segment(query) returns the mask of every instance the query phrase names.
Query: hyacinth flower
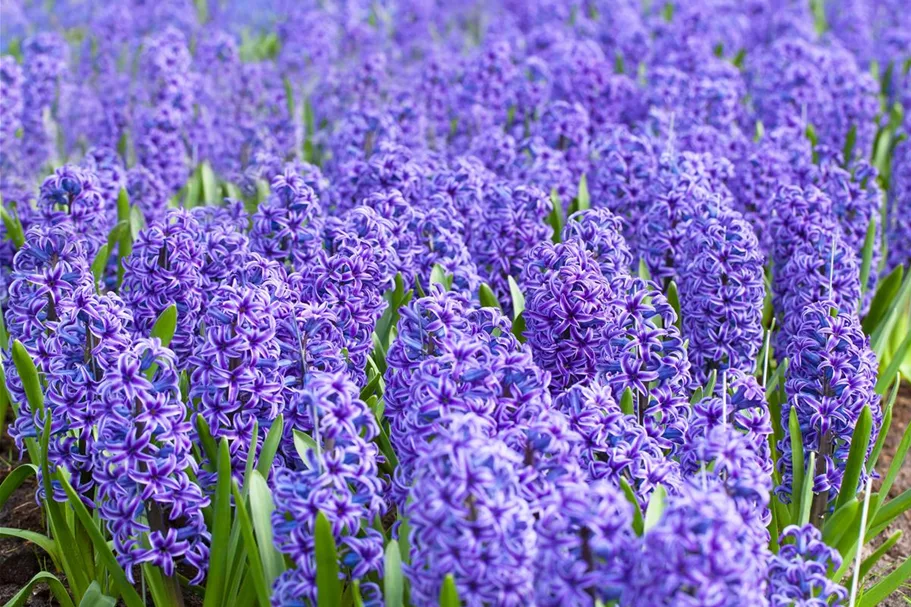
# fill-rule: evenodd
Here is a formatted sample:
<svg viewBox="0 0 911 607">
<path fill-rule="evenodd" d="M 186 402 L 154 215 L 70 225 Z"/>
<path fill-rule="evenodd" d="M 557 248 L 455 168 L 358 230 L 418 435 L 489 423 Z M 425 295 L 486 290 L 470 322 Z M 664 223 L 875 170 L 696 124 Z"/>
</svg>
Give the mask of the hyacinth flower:
<svg viewBox="0 0 911 607">
<path fill-rule="evenodd" d="M 84 240 L 88 259 L 92 260 L 100 247 L 106 244 L 109 229 L 109 221 L 107 203 L 102 189 L 94 172 L 74 165 L 64 165 L 45 179 L 41 186 L 37 203 L 37 214 L 41 223 L 48 226 L 66 224 L 70 226 L 74 235 Z"/>
<path fill-rule="evenodd" d="M 593 606 L 597 601 L 619 600 L 625 581 L 626 565 L 625 558 L 635 546 L 631 523 L 632 507 L 619 490 L 608 482 L 600 481 L 592 484 L 582 483 L 566 483 L 545 500 L 537 526 L 538 544 L 535 581 L 535 602 L 542 606 L 580 605 Z"/>
<path fill-rule="evenodd" d="M 34 175 L 43 165 L 51 160 L 54 154 L 54 136 L 45 121 L 45 114 L 51 112 L 57 96 L 61 77 L 68 64 L 68 45 L 61 35 L 45 31 L 25 40 L 22 47 L 23 61 L 23 73 L 26 83 L 23 89 L 22 140 L 22 171 L 29 176 Z"/>
<path fill-rule="evenodd" d="M 45 377 L 47 381 L 46 407 L 50 414 L 51 434 L 48 459 L 51 466 L 67 468 L 71 476 L 70 483 L 87 504 L 92 504 L 97 488 L 95 457 L 98 438 L 96 426 L 105 409 L 102 386 L 106 371 L 131 344 L 130 327 L 132 320 L 129 310 L 116 294 L 96 295 L 92 287 L 84 287 L 63 303 L 60 313 L 60 319 L 46 339 L 47 360 Z M 55 480 L 53 500 L 66 501 L 66 494 Z M 35 419 L 35 423 L 40 432 L 44 425 L 43 420 Z"/>
<path fill-rule="evenodd" d="M 587 172 L 589 166 L 590 146 L 590 122 L 588 112 L 581 104 L 562 101 L 552 101 L 544 109 L 537 127 L 541 135 L 549 147 L 562 153 L 576 183 L 582 175 Z"/>
<path fill-rule="evenodd" d="M 782 408 L 782 425 L 785 435 L 778 448 L 782 455 L 779 461 L 782 483 L 776 492 L 785 500 L 793 493 L 793 467 L 789 419 L 793 409 L 799 423 L 806 467 L 811 453 L 816 453 L 816 468 L 813 472 L 814 512 L 822 515 L 841 489 L 856 493 L 856 487 L 841 487 L 854 430 L 865 408 L 869 408 L 872 421 L 871 439 L 866 455 L 870 454 L 882 421 L 882 413 L 874 387 L 878 367 L 876 358 L 854 312 L 839 310 L 833 301 L 823 301 L 806 307 L 788 345 L 787 354 L 790 361 L 785 386 L 788 402 Z M 866 482 L 867 472 L 862 469 L 859 486 Z"/>
<path fill-rule="evenodd" d="M 485 193 L 483 219 L 480 229 L 472 235 L 471 252 L 482 280 L 490 286 L 500 302 L 512 301 L 507 277 L 518 277 L 523 267 L 523 259 L 528 251 L 537 244 L 550 239 L 552 230 L 545 220 L 554 206 L 545 191 L 533 186 L 512 186 L 505 183 L 496 183 Z"/>
<path fill-rule="evenodd" d="M 609 280 L 621 274 L 629 274 L 632 263 L 632 255 L 622 234 L 623 222 L 607 208 L 579 211 L 569 217 L 562 233 L 562 241 L 574 239 L 583 245 L 598 264 L 604 277 Z"/>
<path fill-rule="evenodd" d="M 656 285 L 638 278 L 620 275 L 610 284 L 612 315 L 604 332 L 596 366 L 598 378 L 611 387 L 615 399 L 620 399 L 625 390 L 631 390 L 637 419 L 646 429 L 648 435 L 658 440 L 662 449 L 674 450 L 682 443 L 689 409 L 689 395 L 693 382 L 683 338 L 676 326 L 676 313 Z"/>
<path fill-rule="evenodd" d="M 2 87 L 0 91 L 0 167 L 3 171 L 5 182 L 6 176 L 20 170 L 21 152 L 16 133 L 22 129 L 24 96 L 23 91 L 24 78 L 22 68 L 11 55 L 4 55 L 0 60 L 0 83 Z"/>
<path fill-rule="evenodd" d="M 155 221 L 159 221 L 164 217 L 168 204 L 169 194 L 165 185 L 159 177 L 141 165 L 137 165 L 131 168 L 127 173 L 125 178 L 127 191 L 131 204 L 135 205 L 141 212 L 146 221 L 147 225 Z"/>
<path fill-rule="evenodd" d="M 801 324 L 803 311 L 811 304 L 830 300 L 839 310 L 850 311 L 859 310 L 861 301 L 860 262 L 852 249 L 843 239 L 838 231 L 831 232 L 813 226 L 808 229 L 808 240 L 793 248 L 789 259 L 775 271 L 773 279 L 773 306 L 779 317 L 781 329 L 777 337 L 779 348 L 784 349 Z"/>
<path fill-rule="evenodd" d="M 246 458 L 257 456 L 262 438 L 282 409 L 282 371 L 280 367 L 280 346 L 276 337 L 276 323 L 268 291 L 263 287 L 242 284 L 233 286 L 225 284 L 216 290 L 201 319 L 207 329 L 197 342 L 187 366 L 191 368 L 189 397 L 194 401 L 194 413 L 205 420 L 213 437 L 229 439 L 234 477 L 240 480 Z M 214 485 L 214 473 L 200 471 L 199 478 L 201 485 L 206 488 Z"/>
<path fill-rule="evenodd" d="M 210 501 L 190 478 L 187 471 L 197 472 L 197 466 L 191 454 L 192 426 L 188 418 L 186 404 L 181 400 L 175 355 L 156 339 L 138 339 L 113 359 L 104 361 L 108 366 L 98 387 L 97 439 L 94 444 L 93 475 L 97 487 L 96 504 L 100 515 L 112 534 L 119 563 L 130 576 L 135 565 L 150 563 L 160 568 L 166 576 L 174 576 L 178 564 L 185 563 L 197 571 L 192 582 L 200 584 L 208 567 L 210 536 L 201 511 Z"/>
<path fill-rule="evenodd" d="M 104 198 L 108 216 L 109 227 L 113 227 L 116 220 L 117 198 L 121 189 L 127 186 L 125 166 L 115 150 L 105 147 L 93 147 L 87 150 L 82 161 L 82 166 L 96 175 L 98 186 Z"/>
<path fill-rule="evenodd" d="M 462 225 L 451 208 L 447 208 L 447 203 L 429 209 L 418 218 L 416 227 L 420 236 L 423 251 L 416 271 L 425 292 L 430 288 L 429 282 L 434 266 L 440 266 L 448 276 L 452 276 L 452 288 L 468 296 L 477 292 L 480 282 L 478 271 L 462 235 Z"/>
<path fill-rule="evenodd" d="M 509 177 L 513 182 L 533 186 L 546 193 L 555 193 L 566 210 L 571 202 L 576 196 L 579 179 L 571 169 L 564 151 L 550 147 L 541 136 L 532 136 L 518 142 L 517 152 L 513 166 L 509 170 Z"/>
<path fill-rule="evenodd" d="M 600 360 L 600 349 L 613 314 L 610 304 L 611 290 L 599 267 L 578 240 L 554 245 L 549 242 L 541 243 L 528 252 L 522 277 L 527 305 L 524 312 L 527 329 L 525 334 L 537 364 L 551 375 L 553 389 L 562 390 L 576 383 L 594 378 Z"/>
<path fill-rule="evenodd" d="M 334 311 L 338 319 L 338 325 L 345 339 L 345 355 L 349 371 L 360 385 L 366 380 L 367 359 L 373 348 L 372 335 L 377 322 L 385 310 L 387 303 L 377 288 L 388 281 L 388 274 L 384 274 L 378 263 L 379 253 L 367 240 L 363 240 L 351 233 L 344 239 L 344 245 L 332 254 L 321 249 L 304 272 L 292 275 L 289 279 L 292 288 L 300 293 L 301 301 L 317 304 L 325 303 Z"/>
<path fill-rule="evenodd" d="M 764 253 L 770 254 L 773 246 L 773 236 L 770 232 L 770 218 L 777 207 L 776 203 L 778 190 L 783 186 L 799 186 L 810 180 L 817 168 L 812 163 L 812 145 L 798 124 L 787 124 L 766 132 L 759 141 L 748 145 L 744 152 L 735 162 L 735 174 L 730 191 L 735 195 L 734 206 L 750 224 L 755 232 Z"/>
<path fill-rule="evenodd" d="M 394 272 L 401 274 L 406 285 L 414 285 L 419 275 L 418 267 L 420 263 L 419 258 L 422 248 L 417 227 L 421 218 L 421 207 L 411 204 L 398 189 L 391 189 L 386 191 L 376 192 L 363 199 L 363 205 L 373 210 L 378 217 L 386 219 L 391 222 L 394 255 L 391 259 L 393 263 L 392 268 Z"/>
<path fill-rule="evenodd" d="M 394 143 L 382 143 L 368 160 L 359 163 L 354 167 L 348 167 L 348 171 L 337 179 L 337 187 L 339 191 L 339 210 L 343 211 L 357 205 L 364 199 L 376 193 L 389 193 L 396 189 L 411 205 L 419 205 L 423 191 L 424 178 L 423 167 L 409 148 Z"/>
<path fill-rule="evenodd" d="M 252 227 L 249 234 L 251 250 L 271 259 L 286 263 L 295 269 L 303 269 L 322 247 L 323 219 L 319 201 L 314 192 L 304 181 L 302 177 L 289 169 L 272 180 L 270 197 L 260 204 L 252 220 Z"/>
<path fill-rule="evenodd" d="M 694 405 L 680 458 L 682 473 L 691 478 L 696 477 L 702 482 L 719 483 L 731 495 L 737 509 L 752 532 L 756 533 L 758 541 L 766 543 L 769 538 L 766 529 L 771 519 L 770 505 L 772 462 L 767 440 L 773 429 L 766 409 L 737 411 L 721 400 L 729 397 L 725 394 L 721 398 L 711 397 L 703 399 Z M 727 413 L 731 419 L 724 418 Z"/>
<path fill-rule="evenodd" d="M 14 258 L 5 323 L 10 338 L 19 340 L 33 359 L 39 371 L 46 372 L 51 352 L 47 346 L 46 337 L 58 324 L 66 302 L 75 292 L 92 288 L 93 279 L 85 254 L 83 242 L 74 237 L 68 226 L 41 227 L 37 226 L 30 229 L 25 242 Z M 18 415 L 10 430 L 20 450 L 24 448 L 24 439 L 39 437 L 33 416 L 38 413 L 30 411 L 24 390 L 11 358 L 10 350 L 4 349 L 4 364 L 7 383 L 13 402 L 17 403 Z"/>
<path fill-rule="evenodd" d="M 196 207 L 191 211 L 199 224 L 202 238 L 201 242 L 204 258 L 200 274 L 201 289 L 206 299 L 210 300 L 219 286 L 239 274 L 241 270 L 252 258 L 249 241 L 246 230 L 249 221 L 242 202 L 226 198 L 226 207 Z"/>
<path fill-rule="evenodd" d="M 911 201 L 911 153 L 911 142 L 906 139 L 900 142 L 896 147 L 892 158 L 891 181 L 887 211 L 886 222 L 884 228 L 889 246 L 884 272 L 890 272 L 899 265 L 911 266 Z"/>
<path fill-rule="evenodd" d="M 604 133 L 592 146 L 592 165 L 587 179 L 593 206 L 607 208 L 623 222 L 622 233 L 631 250 L 638 250 L 637 238 L 648 200 L 645 194 L 650 179 L 657 167 L 657 158 L 650 138 L 631 131 L 626 126 L 618 126 Z"/>
<path fill-rule="evenodd" d="M 374 288 L 382 293 L 393 287 L 394 268 L 397 260 L 394 245 L 393 225 L 390 219 L 380 215 L 373 207 L 362 205 L 352 209 L 341 218 L 330 218 L 325 228 L 326 249 L 331 254 L 341 254 L 352 255 L 362 247 L 369 247 L 375 265 Z"/>
<path fill-rule="evenodd" d="M 850 172 L 839 165 L 840 155 L 833 155 L 822 160 L 819 175 L 819 187 L 828 195 L 832 202 L 832 209 L 841 228 L 840 238 L 844 240 L 846 247 L 853 250 L 859 260 L 863 257 L 867 231 L 872 221 L 874 228 L 874 244 L 882 240 L 881 217 L 881 207 L 883 203 L 883 193 L 877 183 L 877 171 L 864 161 L 858 161 L 851 165 Z M 873 246 L 868 281 L 866 286 L 867 296 L 864 303 L 864 311 L 868 307 L 878 278 L 877 272 L 882 256 L 881 246 Z"/>
<path fill-rule="evenodd" d="M 556 398 L 554 406 L 566 415 L 570 429 L 579 435 L 581 442 L 579 459 L 586 472 L 586 478 L 592 482 L 602 479 L 618 487 L 622 479 L 627 482 L 638 498 L 640 507 L 644 507 L 655 488 L 661 485 L 673 493 L 681 485 L 681 471 L 677 462 L 666 457 L 661 443 L 649 435 L 634 415 L 624 414 L 607 385 L 594 382 L 589 385 L 577 384 Z"/>
<path fill-rule="evenodd" d="M 470 325 L 467 318 L 468 302 L 459 292 L 446 291 L 439 285 L 432 285 L 429 295 L 415 300 L 399 311 L 401 315 L 397 328 L 397 337 L 391 344 L 386 356 L 387 368 L 385 375 L 386 389 L 383 397 L 386 404 L 385 414 L 394 428 L 408 406 L 412 381 L 422 362 L 438 355 L 445 340 L 470 333 Z"/>
<path fill-rule="evenodd" d="M 161 221 L 154 222 L 139 232 L 130 256 L 123 260 L 124 276 L 121 291 L 133 314 L 136 334 L 142 336 L 148 335 L 159 315 L 170 305 L 175 305 L 177 310 L 177 325 L 171 346 L 182 369 L 195 346 L 197 323 L 202 311 L 203 298 L 200 275 L 203 264 L 202 236 L 199 224 L 189 212 L 182 210 L 170 210 Z"/>
<path fill-rule="evenodd" d="M 276 302 L 278 309 L 276 313 L 276 334 L 281 350 L 282 361 L 286 361 L 283 377 L 286 392 L 304 389 L 308 384 L 310 376 L 315 373 L 336 374 L 347 370 L 347 362 L 342 354 L 345 347 L 344 336 L 338 326 L 338 318 L 326 303 L 312 304 L 291 300 L 283 302 Z M 295 453 L 293 430 L 312 431 L 311 411 L 286 403 L 283 415 L 285 431 L 282 446 L 286 467 L 295 468 L 299 458 Z"/>
<path fill-rule="evenodd" d="M 496 179 L 495 174 L 486 168 L 484 163 L 474 155 L 456 157 L 449 161 L 447 166 L 441 167 L 433 173 L 426 187 L 433 195 L 449 198 L 449 204 L 444 206 L 455 210 L 450 221 L 458 221 L 461 225 L 460 235 L 463 237 L 464 243 L 470 246 L 481 221 L 484 207 L 483 201 L 485 188 Z M 430 207 L 441 207 L 445 205 L 430 203 Z"/>
<path fill-rule="evenodd" d="M 522 605 L 531 603 L 534 596 L 533 576 L 536 548 L 535 522 L 528 505 L 521 495 L 521 485 L 518 473 L 523 459 L 499 440 L 491 437 L 492 426 L 476 416 L 468 414 L 451 418 L 447 428 L 431 443 L 424 445 L 415 466 L 416 473 L 405 510 L 410 526 L 411 560 L 404 568 L 411 585 L 411 600 L 418 606 L 437 605 L 443 578 L 452 573 L 461 600 L 468 604 Z"/>
<path fill-rule="evenodd" d="M 647 264 L 652 278 L 660 282 L 666 282 L 678 278 L 682 263 L 683 248 L 691 220 L 718 212 L 730 205 L 730 195 L 717 172 L 720 168 L 725 174 L 731 168 L 729 163 L 714 160 L 710 155 L 701 156 L 689 153 L 685 153 L 678 156 L 667 154 L 663 155 L 659 169 L 661 177 L 652 186 L 651 201 L 647 208 L 637 236 L 639 255 Z"/>
<path fill-rule="evenodd" d="M 855 142 L 852 154 L 858 159 L 870 157 L 876 132 L 876 116 L 879 111 L 876 82 L 870 74 L 859 68 L 855 59 L 834 41 L 823 45 L 794 36 L 784 36 L 758 51 L 747 65 L 748 88 L 759 118 L 768 129 L 785 124 L 795 116 L 812 117 L 814 129 L 823 145 L 836 150 L 843 150 L 853 130 Z"/>
<path fill-rule="evenodd" d="M 792 525 L 782 531 L 779 541 L 780 548 L 777 554 L 772 555 L 768 567 L 769 590 L 768 594 L 770 607 L 789 607 L 796 604 L 843 605 L 848 596 L 847 589 L 829 578 L 829 572 L 838 570 L 842 563 L 841 555 L 823 542 L 820 530 L 810 523 L 800 527 Z"/>
<path fill-rule="evenodd" d="M 645 533 L 633 559 L 621 603 L 633 607 L 722 605 L 732 607 L 740 605 L 765 605 L 765 564 L 769 556 L 768 549 L 744 523 L 734 501 L 723 486 L 711 480 L 703 486 L 694 479 L 683 486 L 679 495 L 669 496 L 666 508 L 656 526 Z"/>
<path fill-rule="evenodd" d="M 720 372 L 730 369 L 752 372 L 763 340 L 762 315 L 764 295 L 764 259 L 752 229 L 737 212 L 722 210 L 715 215 L 697 217 L 691 223 L 683 249 L 683 262 L 679 275 L 679 287 L 683 334 L 689 340 L 688 353 L 695 379 L 704 385 L 713 370 Z"/>
<path fill-rule="evenodd" d="M 303 466 L 298 470 L 284 468 L 277 470 L 273 481 L 275 508 L 272 519 L 275 546 L 293 562 L 295 567 L 286 571 L 274 582 L 272 604 L 295 606 L 317 601 L 316 567 L 314 534 L 317 513 L 322 512 L 329 521 L 339 552 L 339 563 L 348 576 L 360 581 L 365 596 L 379 595 L 379 588 L 367 578 L 380 572 L 383 564 L 383 536 L 369 525 L 376 516 L 383 514 L 385 506 L 381 497 L 382 484 L 378 477 L 377 464 L 380 459 L 376 445 L 372 442 L 379 432 L 376 420 L 366 404 L 357 397 L 358 388 L 343 372 L 331 373 L 315 371 L 307 375 L 302 385 L 294 388 L 288 407 L 297 412 L 302 424 L 300 428 L 311 436 L 315 445 L 304 454 Z"/>
</svg>

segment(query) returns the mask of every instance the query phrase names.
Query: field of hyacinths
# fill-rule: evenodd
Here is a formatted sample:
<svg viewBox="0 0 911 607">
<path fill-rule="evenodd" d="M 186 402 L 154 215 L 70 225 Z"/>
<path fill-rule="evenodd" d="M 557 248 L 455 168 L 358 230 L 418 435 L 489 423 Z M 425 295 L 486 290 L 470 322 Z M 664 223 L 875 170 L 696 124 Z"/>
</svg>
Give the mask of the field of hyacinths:
<svg viewBox="0 0 911 607">
<path fill-rule="evenodd" d="M 911 603 L 911 559 L 900 523 L 911 510 L 906 458 L 911 440 L 901 379 L 911 374 L 911 13 L 901 0 L 122 0 L 2 0 L 0 14 L 0 350 L 0 435 L 4 435 L 0 542 L 38 565 L 1 599 L 9 606 L 111 607 L 334 606 L 865 607 Z M 15 516 L 32 507 L 38 522 Z"/>
</svg>

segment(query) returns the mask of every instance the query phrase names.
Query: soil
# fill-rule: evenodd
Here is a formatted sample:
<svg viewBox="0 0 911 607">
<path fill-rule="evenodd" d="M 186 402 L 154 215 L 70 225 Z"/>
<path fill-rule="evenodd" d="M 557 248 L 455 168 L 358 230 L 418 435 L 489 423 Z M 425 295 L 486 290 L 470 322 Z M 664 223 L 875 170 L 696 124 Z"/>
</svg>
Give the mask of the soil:
<svg viewBox="0 0 911 607">
<path fill-rule="evenodd" d="M 904 432 L 911 421 L 911 387 L 906 382 L 901 388 L 894 406 L 892 423 L 877 466 L 878 471 L 884 475 L 890 464 Z M 902 537 L 883 558 L 875 571 L 884 574 L 890 572 L 905 559 L 911 556 L 911 511 L 907 511 L 892 523 L 880 537 L 884 539 L 899 530 L 903 531 Z M 907 457 L 887 497 L 893 498 L 911 487 L 911 462 Z M 911 601 L 911 586 L 904 587 L 881 603 L 882 607 L 907 607 Z"/>
<path fill-rule="evenodd" d="M 4 604 L 13 596 L 36 574 L 50 566 L 46 555 L 35 545 L 16 538 L 0 538 L 0 604 Z M 35 501 L 36 480 L 32 478 L 15 491 L 0 512 L 0 527 L 8 527 L 46 533 L 40 506 Z M 911 385 L 905 384 L 901 389 L 894 406 L 892 424 L 884 445 L 877 468 L 882 474 L 888 469 L 903 434 L 911 421 Z M 903 530 L 903 536 L 882 559 L 874 573 L 888 573 L 911 554 L 911 512 L 907 512 L 893 523 L 881 537 L 885 538 L 898 530 Z M 9 437 L 4 436 L 0 441 L 0 483 L 20 462 Z M 59 605 L 44 583 L 36 585 L 27 603 L 27 607 L 49 607 Z M 889 498 L 894 498 L 911 486 L 911 462 L 906 461 L 890 491 Z M 907 607 L 911 598 L 911 587 L 907 587 L 883 601 L 882 607 Z M 200 602 L 194 597 L 188 597 L 188 607 Z"/>
</svg>

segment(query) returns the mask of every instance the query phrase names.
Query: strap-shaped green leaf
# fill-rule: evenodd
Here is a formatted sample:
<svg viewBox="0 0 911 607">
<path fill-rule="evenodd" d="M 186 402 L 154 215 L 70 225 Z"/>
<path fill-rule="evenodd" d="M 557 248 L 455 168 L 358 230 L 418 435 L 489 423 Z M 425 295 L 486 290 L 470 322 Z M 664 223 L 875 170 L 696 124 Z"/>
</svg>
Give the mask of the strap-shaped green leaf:
<svg viewBox="0 0 911 607">
<path fill-rule="evenodd" d="M 329 521 L 323 513 L 319 512 L 316 521 L 314 538 L 315 544 L 316 575 L 318 599 L 318 607 L 338 607 L 342 594 L 341 583 L 339 577 L 339 568 L 336 544 Z"/>
<path fill-rule="evenodd" d="M 404 601 L 404 582 L 400 549 L 397 540 L 392 540 L 386 545 L 384 563 L 384 591 L 385 607 L 403 607 Z"/>
<path fill-rule="evenodd" d="M 121 598 L 128 607 L 144 607 L 141 598 L 127 578 L 126 574 L 117 561 L 107 541 L 96 524 L 92 516 L 88 511 L 81 498 L 69 483 L 64 470 L 58 469 L 56 476 L 66 494 L 75 515 L 88 535 L 95 550 L 96 557 L 105 568 Z"/>
<path fill-rule="evenodd" d="M 33 589 L 38 583 L 46 583 L 54 596 L 62 607 L 75 607 L 73 602 L 64 585 L 57 577 L 50 573 L 46 572 L 39 572 L 28 582 L 8 601 L 4 607 L 21 607 L 31 598 Z"/>
<path fill-rule="evenodd" d="M 228 554 L 228 549 L 232 525 L 231 516 L 231 493 L 232 473 L 229 449 L 227 439 L 222 439 L 218 446 L 216 467 L 217 475 L 214 502 L 214 512 L 208 574 L 204 602 L 204 607 L 220 607 L 229 603 L 225 601 L 223 596 L 226 586 L 229 559 L 232 555 Z"/>
<path fill-rule="evenodd" d="M 872 429 L 872 414 L 869 406 L 865 406 L 856 424 L 853 434 L 848 458 L 839 494 L 834 507 L 839 508 L 843 506 L 856 496 L 858 486 L 864 466 Z"/>
<path fill-rule="evenodd" d="M 479 288 L 479 302 L 482 307 L 493 307 L 499 309 L 501 308 L 500 304 L 496 296 L 490 287 L 486 283 L 482 283 Z"/>
<path fill-rule="evenodd" d="M 454 578 L 452 574 L 447 574 L 445 577 L 441 588 L 439 600 L 440 607 L 461 607 L 461 602 L 458 593 Z"/>
</svg>

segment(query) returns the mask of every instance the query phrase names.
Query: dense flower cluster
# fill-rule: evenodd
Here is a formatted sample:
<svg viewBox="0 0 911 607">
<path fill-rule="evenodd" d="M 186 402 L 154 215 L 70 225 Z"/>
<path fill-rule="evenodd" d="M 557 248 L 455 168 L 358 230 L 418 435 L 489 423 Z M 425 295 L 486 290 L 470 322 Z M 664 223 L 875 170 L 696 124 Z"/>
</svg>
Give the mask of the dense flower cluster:
<svg viewBox="0 0 911 607">
<path fill-rule="evenodd" d="M 834 302 L 824 301 L 807 306 L 788 346 L 787 355 L 791 361 L 785 386 L 788 398 L 787 406 L 782 407 L 782 425 L 786 432 L 781 447 L 782 458 L 779 462 L 782 473 L 782 485 L 777 490 L 784 495 L 792 490 L 792 466 L 788 420 L 792 408 L 796 410 L 807 461 L 811 452 L 817 452 L 813 491 L 831 499 L 840 489 L 854 428 L 864 408 L 870 407 L 873 421 L 873 438 L 877 435 L 882 418 L 877 396 L 873 389 L 876 378 L 877 362 L 854 312 L 839 310 Z M 867 476 L 864 471 L 861 481 Z"/>
<path fill-rule="evenodd" d="M 381 483 L 377 475 L 378 449 L 372 441 L 379 431 L 376 421 L 364 402 L 357 398 L 357 387 L 342 373 L 313 371 L 294 391 L 289 407 L 299 421 L 298 430 L 309 433 L 315 445 L 303 455 L 300 470 L 286 468 L 276 473 L 274 495 L 276 508 L 272 515 L 276 547 L 288 556 L 295 564 L 275 582 L 273 605 L 299 605 L 305 600 L 315 602 L 317 597 L 314 540 L 316 513 L 321 511 L 327 516 L 340 550 L 340 560 L 356 579 L 381 570 L 383 553 L 383 538 L 377 530 L 363 527 L 382 511 Z M 369 582 L 363 590 L 369 595 Z"/>
<path fill-rule="evenodd" d="M 899 0 L 671 0 L 292 2 L 4 1 L 0 17 L 0 305 L 10 343 L 0 344 L 17 449 L 30 454 L 47 434 L 49 478 L 41 477 L 39 501 L 65 500 L 64 471 L 130 581 L 139 569 L 182 592 L 181 576 L 226 602 L 262 601 L 297 607 L 325 601 L 317 582 L 317 521 L 328 520 L 337 551 L 342 602 L 375 607 L 396 599 L 393 548 L 401 555 L 406 604 L 436 605 L 449 574 L 464 605 L 695 606 L 842 604 L 848 593 L 827 575 L 845 559 L 822 540 L 833 500 L 854 495 L 844 478 L 853 431 L 869 406 L 875 439 L 883 432 L 874 349 L 890 357 L 905 323 L 867 314 L 883 274 L 911 261 L 910 15 Z M 799 421 L 806 461 L 815 456 L 810 526 L 789 527 L 805 509 L 782 507 L 795 496 L 790 416 Z M 238 525 L 227 546 L 247 553 L 218 554 L 218 480 L 237 482 L 227 506 Z M 247 504 L 256 543 L 267 536 L 261 491 L 272 494 L 271 545 L 251 551 L 241 515 Z M 45 407 L 36 406 L 31 375 L 15 339 L 35 363 Z M 225 589 L 205 580 L 223 555 L 229 559 Z M 61 545 L 74 605 L 84 590 Z M 213 458 L 211 437 L 229 447 L 229 471 Z M 86 578 L 128 598 L 97 566 Z"/>
</svg>

